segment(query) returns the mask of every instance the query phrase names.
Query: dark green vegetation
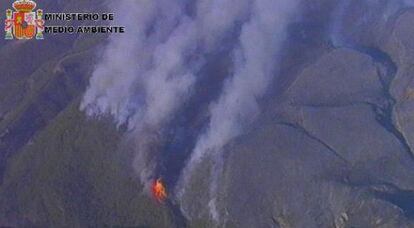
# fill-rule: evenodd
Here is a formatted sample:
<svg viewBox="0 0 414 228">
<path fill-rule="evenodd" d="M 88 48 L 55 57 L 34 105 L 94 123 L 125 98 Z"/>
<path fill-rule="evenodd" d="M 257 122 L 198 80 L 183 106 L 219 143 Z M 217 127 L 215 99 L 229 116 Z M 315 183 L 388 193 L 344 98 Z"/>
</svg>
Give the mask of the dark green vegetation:
<svg viewBox="0 0 414 228">
<path fill-rule="evenodd" d="M 93 226 L 111 226 L 167 227 L 171 225 L 170 213 L 165 207 L 154 202 L 148 195 L 144 194 L 137 178 L 132 171 L 130 162 L 119 148 L 121 132 L 115 128 L 109 119 L 87 119 L 78 107 L 92 71 L 97 52 L 102 46 L 105 36 L 63 36 L 47 37 L 46 41 L 16 41 L 0 43 L 0 130 L 0 226 L 80 227 Z M 39 5 L 50 10 L 62 10 L 77 11 L 81 9 L 100 10 L 101 5 L 96 5 L 91 1 L 76 1 L 60 3 L 38 1 Z M 7 5 L 2 2 L 2 8 Z"/>
<path fill-rule="evenodd" d="M 267 97 L 261 100 L 261 115 L 241 136 L 227 145 L 224 152 L 223 169 L 218 178 L 217 207 L 225 227 L 414 227 L 414 162 L 413 158 L 414 132 L 414 67 L 414 10 L 406 9 L 398 11 L 386 18 L 383 13 L 384 4 L 377 4 L 374 11 L 368 1 L 350 0 L 350 7 L 339 22 L 337 41 L 329 34 L 335 1 L 327 0 L 309 1 L 305 3 L 304 21 L 298 20 L 289 30 L 289 38 L 282 53 L 281 72 L 272 85 Z M 158 204 L 143 192 L 135 172 L 131 168 L 133 158 L 123 136 L 124 132 L 114 126 L 110 117 L 91 118 L 79 111 L 79 104 L 106 36 L 50 36 L 46 41 L 8 42 L 0 41 L 0 226 L 79 227 L 129 226 L 140 227 L 173 227 L 176 219 L 168 206 Z M 214 223 L 208 222 L 211 174 L 216 166 L 207 158 L 195 171 L 183 199 L 180 203 L 193 220 L 185 222 L 191 227 L 212 227 Z M 86 0 L 58 1 L 38 0 L 44 7 L 55 11 L 99 10 L 101 6 Z M 196 97 L 188 102 L 188 107 L 200 105 L 202 99 L 220 92 L 220 86 L 196 87 Z M 206 66 L 206 74 L 215 76 L 219 82 L 226 74 L 226 55 L 219 63 Z M 203 121 L 193 115 L 190 109 L 182 114 L 185 118 L 176 125 L 191 125 L 198 130 Z M 197 133 L 189 132 L 183 141 L 194 141 Z M 165 159 L 167 164 L 177 158 L 171 153 Z"/>
<path fill-rule="evenodd" d="M 26 221 L 22 224 L 58 227 L 100 226 L 108 225 L 166 227 L 170 217 L 165 209 L 141 193 L 141 187 L 136 179 L 124 168 L 129 166 L 124 163 L 117 152 L 117 142 L 119 142 L 120 134 L 108 121 L 95 121 L 86 119 L 83 113 L 78 112 L 78 105 L 76 100 L 60 114 L 40 133 L 26 146 L 8 162 L 8 170 L 0 193 L 2 214 L 10 218 L 15 218 L 20 224 L 22 218 Z"/>
</svg>

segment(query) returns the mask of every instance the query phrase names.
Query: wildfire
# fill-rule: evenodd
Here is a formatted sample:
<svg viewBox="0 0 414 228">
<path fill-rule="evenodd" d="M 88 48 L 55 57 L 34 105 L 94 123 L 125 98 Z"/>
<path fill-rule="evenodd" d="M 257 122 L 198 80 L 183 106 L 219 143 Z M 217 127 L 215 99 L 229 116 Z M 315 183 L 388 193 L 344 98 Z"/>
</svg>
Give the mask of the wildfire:
<svg viewBox="0 0 414 228">
<path fill-rule="evenodd" d="M 155 180 L 152 186 L 152 191 L 153 195 L 157 200 L 159 202 L 163 202 L 167 197 L 167 192 L 164 183 L 163 183 L 161 178 L 157 178 L 159 179 Z"/>
</svg>

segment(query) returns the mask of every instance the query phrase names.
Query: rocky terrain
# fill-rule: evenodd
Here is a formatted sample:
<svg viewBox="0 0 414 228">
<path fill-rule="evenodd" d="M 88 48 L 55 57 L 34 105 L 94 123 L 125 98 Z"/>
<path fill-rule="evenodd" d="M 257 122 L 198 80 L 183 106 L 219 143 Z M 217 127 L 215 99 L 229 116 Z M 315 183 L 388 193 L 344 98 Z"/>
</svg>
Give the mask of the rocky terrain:
<svg viewBox="0 0 414 228">
<path fill-rule="evenodd" d="M 221 212 L 224 216 L 224 226 L 247 227 L 412 227 L 414 178 L 411 121 L 411 73 L 410 69 L 413 38 L 408 24 L 412 21 L 414 10 L 393 6 L 391 1 L 381 1 L 371 4 L 351 1 L 341 14 L 334 16 L 336 25 L 327 25 L 327 19 L 314 16 L 336 11 L 327 4 L 316 6 L 307 18 L 295 25 L 297 29 L 293 29 L 286 59 L 294 59 L 294 67 L 285 70 L 275 83 L 278 90 L 270 100 L 263 100 L 265 112 L 253 125 L 250 130 L 226 147 L 226 158 L 218 192 Z M 206 216 L 206 208 L 190 206 L 200 196 L 189 193 L 184 199 L 184 204 L 193 217 Z M 332 29 L 320 38 L 327 42 L 321 44 L 312 39 L 315 27 Z M 207 160 L 204 168 L 200 168 L 199 173 L 207 172 L 212 165 Z M 200 176 L 193 181 L 193 187 L 197 188 L 204 177 Z M 304 60 L 294 55 L 297 46 L 301 46 L 300 54 Z M 383 16 L 390 7 L 395 7 L 388 17 Z M 300 36 L 304 37 L 307 43 L 303 43 Z M 204 203 L 208 205 L 208 197 Z"/>
<path fill-rule="evenodd" d="M 132 136 L 126 125 L 116 126 L 116 116 L 109 115 L 91 116 L 80 110 L 81 103 L 91 83 L 90 79 L 107 43 L 107 36 L 53 36 L 44 41 L 0 41 L 0 226 L 25 227 L 101 227 L 105 226 L 140 227 L 414 227 L 414 86 L 413 82 L 414 50 L 414 9 L 410 1 L 384 0 L 318 1 L 302 0 L 300 4 L 300 13 L 289 24 L 280 54 L 279 71 L 263 96 L 259 98 L 260 114 L 250 122 L 244 131 L 224 146 L 222 154 L 206 156 L 193 172 L 181 193 L 182 176 L 200 132 L 204 131 L 210 101 L 218 99 L 233 59 L 226 47 L 207 55 L 206 64 L 199 72 L 206 77 L 196 83 L 192 96 L 162 129 L 153 129 L 144 139 L 150 148 L 150 156 L 142 160 L 155 163 L 154 176 L 163 176 L 169 195 L 168 202 L 159 203 L 149 194 L 134 166 L 137 141 L 143 140 Z M 38 0 L 38 4 L 51 11 L 100 11 L 109 6 L 98 1 L 58 1 Z M 8 1 L 0 0 L 0 11 L 9 6 Z M 218 217 L 211 214 L 212 197 Z M 211 182 L 219 184 L 212 189 Z"/>
</svg>

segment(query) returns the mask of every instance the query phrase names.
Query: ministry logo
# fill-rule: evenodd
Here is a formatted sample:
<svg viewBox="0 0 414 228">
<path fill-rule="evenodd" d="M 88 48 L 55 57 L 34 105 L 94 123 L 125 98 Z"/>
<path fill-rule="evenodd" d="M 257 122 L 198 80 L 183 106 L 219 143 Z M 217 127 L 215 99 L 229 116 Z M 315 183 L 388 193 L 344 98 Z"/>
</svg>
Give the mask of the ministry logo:
<svg viewBox="0 0 414 228">
<path fill-rule="evenodd" d="M 41 8 L 34 11 L 37 5 L 34 0 L 15 0 L 12 5 L 15 11 L 8 9 L 6 10 L 5 31 L 5 40 L 11 40 L 15 39 L 20 40 L 27 40 L 31 39 L 44 40 L 44 34 L 48 35 L 67 34 L 89 34 L 112 33 L 125 33 L 125 27 L 114 24 L 114 13 L 106 13 L 84 12 L 80 13 L 76 12 L 59 12 L 45 13 Z M 54 25 L 52 21 L 76 21 L 77 26 L 59 23 Z M 45 25 L 45 21 L 47 21 L 48 26 Z M 102 23 L 98 23 L 98 21 L 102 21 Z M 84 25 L 85 22 L 89 25 Z"/>
<path fill-rule="evenodd" d="M 33 12 L 37 5 L 34 1 L 30 0 L 16 0 L 12 5 L 15 11 L 8 9 L 6 10 L 5 31 L 5 39 L 10 40 L 15 38 L 20 40 L 25 39 L 32 39 L 34 36 L 38 41 L 43 39 L 44 24 L 43 15 L 43 10 L 39 9 L 35 12 Z"/>
</svg>

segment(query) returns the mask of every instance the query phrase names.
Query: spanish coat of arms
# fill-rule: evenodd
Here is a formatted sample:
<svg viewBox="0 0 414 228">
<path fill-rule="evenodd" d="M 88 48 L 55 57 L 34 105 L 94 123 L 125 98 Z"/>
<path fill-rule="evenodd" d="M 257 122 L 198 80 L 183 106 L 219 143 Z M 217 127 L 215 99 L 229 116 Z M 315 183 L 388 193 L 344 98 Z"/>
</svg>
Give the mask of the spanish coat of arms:
<svg viewBox="0 0 414 228">
<path fill-rule="evenodd" d="M 16 0 L 12 5 L 15 11 L 8 9 L 6 10 L 5 31 L 5 39 L 31 39 L 34 37 L 37 39 L 43 39 L 44 23 L 43 16 L 43 12 L 40 8 L 35 12 L 32 11 L 36 8 L 36 3 L 31 0 Z"/>
</svg>

